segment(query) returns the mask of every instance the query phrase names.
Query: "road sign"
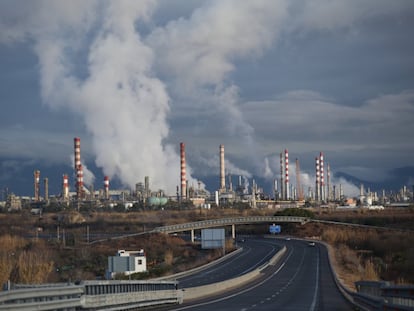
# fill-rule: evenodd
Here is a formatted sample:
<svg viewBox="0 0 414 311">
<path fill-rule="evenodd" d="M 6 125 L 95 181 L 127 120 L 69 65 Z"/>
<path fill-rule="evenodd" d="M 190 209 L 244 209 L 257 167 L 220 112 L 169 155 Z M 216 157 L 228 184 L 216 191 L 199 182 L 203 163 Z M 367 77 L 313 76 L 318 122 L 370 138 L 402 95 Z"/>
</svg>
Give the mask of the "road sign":
<svg viewBox="0 0 414 311">
<path fill-rule="evenodd" d="M 276 225 L 274 224 L 269 227 L 269 232 L 273 234 L 280 233 L 281 231 L 281 227 L 280 225 Z"/>
</svg>

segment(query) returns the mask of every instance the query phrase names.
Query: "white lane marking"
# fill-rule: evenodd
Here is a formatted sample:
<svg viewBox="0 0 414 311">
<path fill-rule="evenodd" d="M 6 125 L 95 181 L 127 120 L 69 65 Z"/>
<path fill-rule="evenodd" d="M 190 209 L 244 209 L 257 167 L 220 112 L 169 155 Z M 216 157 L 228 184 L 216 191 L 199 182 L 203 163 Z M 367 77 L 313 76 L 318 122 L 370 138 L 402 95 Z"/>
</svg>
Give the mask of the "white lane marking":
<svg viewBox="0 0 414 311">
<path fill-rule="evenodd" d="M 273 273 L 265 279 L 259 283 L 255 284 L 255 285 L 244 290 L 240 291 L 228 296 L 213 300 L 212 300 L 194 305 L 187 306 L 175 309 L 172 310 L 174 311 L 185 310 L 197 307 L 211 304 L 229 299 L 250 291 L 257 287 L 262 285 L 268 281 L 281 271 L 282 269 L 290 258 L 293 253 L 293 250 L 290 250 L 290 252 L 287 257 L 278 269 Z"/>
<path fill-rule="evenodd" d="M 319 282 L 319 267 L 320 263 L 319 258 L 319 250 L 317 253 L 317 261 L 316 272 L 315 289 L 313 299 L 313 301 L 310 308 L 310 311 L 314 311 L 316 306 L 318 292 Z"/>
<path fill-rule="evenodd" d="M 187 281 L 193 279 L 199 278 L 203 278 L 207 275 L 217 271 L 218 270 L 222 269 L 227 266 L 231 264 L 235 261 L 249 254 L 252 250 L 252 248 L 247 246 L 247 247 L 243 248 L 247 250 L 226 261 L 216 265 L 218 266 L 216 267 L 212 266 L 212 269 L 208 269 L 207 271 L 200 271 L 200 273 L 193 274 L 193 275 L 185 276 L 181 279 L 183 279 Z"/>
<path fill-rule="evenodd" d="M 263 259 L 258 262 L 254 265 L 243 271 L 236 276 L 239 276 L 245 274 L 248 272 L 249 272 L 260 266 L 269 259 L 270 256 L 273 255 L 274 252 L 276 248 L 275 248 L 273 243 L 270 243 L 266 241 L 256 240 L 252 240 L 265 244 L 270 244 L 272 248 L 263 258 Z"/>
</svg>

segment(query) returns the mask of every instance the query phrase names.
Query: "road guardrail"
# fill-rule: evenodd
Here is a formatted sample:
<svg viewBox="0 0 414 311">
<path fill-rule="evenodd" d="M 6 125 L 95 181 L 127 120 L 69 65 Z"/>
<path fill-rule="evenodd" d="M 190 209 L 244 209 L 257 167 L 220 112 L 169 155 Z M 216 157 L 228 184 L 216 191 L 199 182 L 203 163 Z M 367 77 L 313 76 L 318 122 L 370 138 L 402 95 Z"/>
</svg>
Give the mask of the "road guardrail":
<svg viewBox="0 0 414 311">
<path fill-rule="evenodd" d="M 124 310 L 146 306 L 166 304 L 180 304 L 183 300 L 182 290 L 178 289 L 177 282 L 173 281 L 111 281 L 82 281 L 78 284 L 68 283 L 61 283 L 45 285 L 32 285 L 32 287 L 17 285 L 6 291 L 0 292 L 0 310 L 21 310 L 26 311 L 39 310 L 93 310 L 97 309 L 102 310 L 108 309 L 115 310 Z"/>
</svg>

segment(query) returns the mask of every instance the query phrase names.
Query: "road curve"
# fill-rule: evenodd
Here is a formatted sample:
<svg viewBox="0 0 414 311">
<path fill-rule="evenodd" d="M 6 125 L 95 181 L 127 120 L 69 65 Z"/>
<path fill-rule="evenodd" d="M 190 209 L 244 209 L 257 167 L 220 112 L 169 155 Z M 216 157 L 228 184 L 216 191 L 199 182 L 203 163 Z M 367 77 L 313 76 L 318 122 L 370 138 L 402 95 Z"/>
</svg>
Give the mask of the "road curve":
<svg viewBox="0 0 414 311">
<path fill-rule="evenodd" d="M 242 252 L 218 264 L 194 274 L 178 278 L 180 288 L 186 288 L 200 286 L 219 282 L 240 276 L 254 270 L 268 261 L 281 249 L 280 245 L 266 239 L 246 239 L 245 242 L 241 243 L 243 250 Z"/>
<path fill-rule="evenodd" d="M 352 310 L 352 306 L 348 302 L 341 294 L 337 288 L 329 265 L 327 251 L 324 245 L 309 246 L 305 241 L 285 241 L 288 249 L 285 256 L 277 265 L 266 268 L 262 277 L 254 282 L 235 291 L 191 304 L 186 303 L 171 310 L 193 310 L 206 311 L 215 310 L 242 311 L 253 310 L 322 311 L 330 310 L 335 311 L 343 311 Z M 276 240 L 270 243 L 281 243 Z"/>
</svg>

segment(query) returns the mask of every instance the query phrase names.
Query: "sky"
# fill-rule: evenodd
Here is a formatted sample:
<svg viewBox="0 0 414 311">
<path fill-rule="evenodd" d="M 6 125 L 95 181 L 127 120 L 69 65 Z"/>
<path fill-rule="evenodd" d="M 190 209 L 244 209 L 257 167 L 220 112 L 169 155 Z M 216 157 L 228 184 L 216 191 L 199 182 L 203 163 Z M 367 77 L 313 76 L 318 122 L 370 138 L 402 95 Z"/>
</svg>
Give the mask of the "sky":
<svg viewBox="0 0 414 311">
<path fill-rule="evenodd" d="M 187 174 L 190 184 L 219 172 L 219 144 L 225 145 L 226 173 L 248 177 L 257 176 L 271 180 L 279 177 L 279 154 L 285 149 L 289 150 L 291 176 L 294 175 L 294 159 L 299 158 L 303 183 L 314 184 L 315 157 L 322 151 L 333 172 L 341 171 L 372 182 L 384 179 L 390 169 L 412 165 L 414 121 L 414 0 L 267 0 L 243 1 L 233 0 L 201 1 L 176 0 L 106 1 L 1 0 L 0 5 L 0 164 L 3 172 L 21 165 L 33 165 L 40 162 L 48 165 L 61 164 L 73 167 L 73 137 L 81 137 L 82 162 L 86 167 L 86 183 L 93 182 L 95 172 L 88 171 L 88 163 L 98 167 L 107 175 L 131 187 L 149 175 L 154 189 L 164 189 L 173 195 L 180 178 L 179 143 L 186 143 Z M 357 191 L 356 187 L 349 185 L 349 192 Z M 5 182 L 7 176 L 0 176 L 0 182 Z"/>
</svg>

